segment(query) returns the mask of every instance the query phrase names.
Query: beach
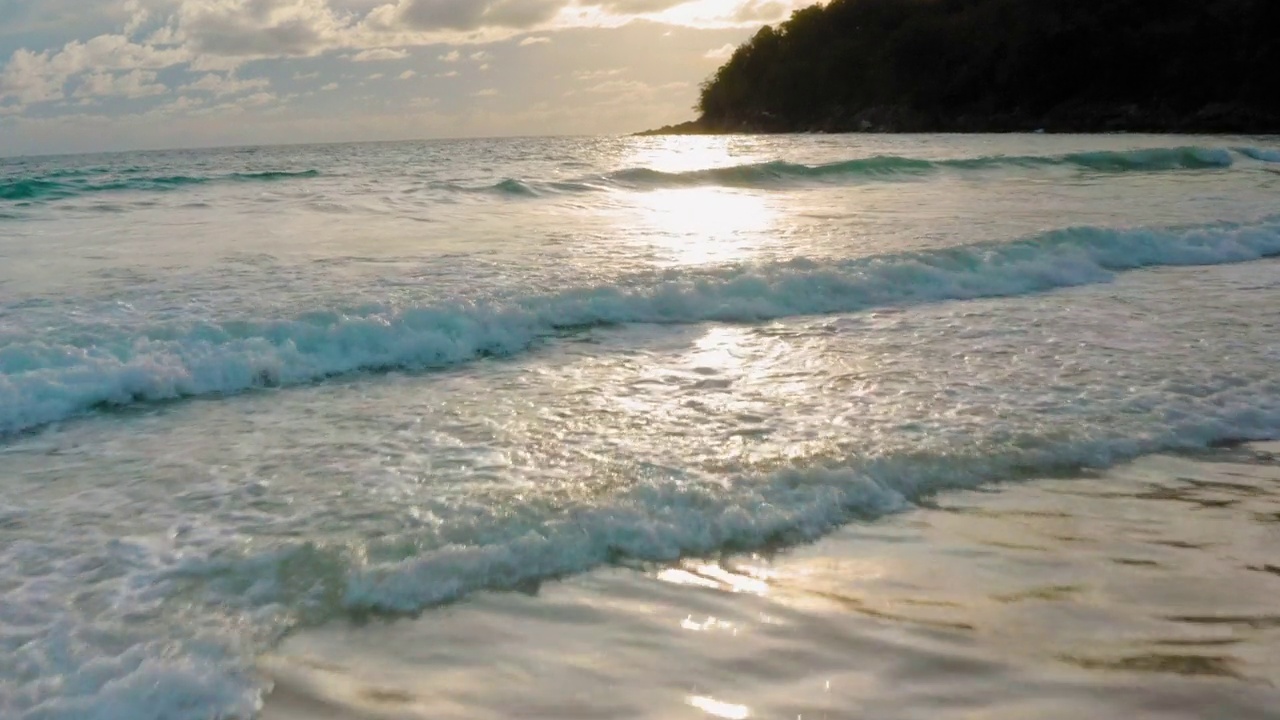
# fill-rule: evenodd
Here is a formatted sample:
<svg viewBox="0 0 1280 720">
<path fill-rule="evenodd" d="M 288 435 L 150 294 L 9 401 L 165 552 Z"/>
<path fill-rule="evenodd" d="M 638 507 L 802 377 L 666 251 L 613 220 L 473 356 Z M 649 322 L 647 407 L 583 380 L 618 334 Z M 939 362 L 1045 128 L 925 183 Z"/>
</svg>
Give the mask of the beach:
<svg viewBox="0 0 1280 720">
<path fill-rule="evenodd" d="M 1035 717 L 1264 718 L 1277 713 L 1276 439 L 1280 439 L 1280 174 L 1280 146 L 1269 136 L 969 135 L 517 138 L 228 148 L 2 159 L 0 172 L 0 717 L 18 720 L 301 720 L 305 718 L 996 718 Z"/>
<path fill-rule="evenodd" d="M 1155 455 L 1094 476 L 1045 479 L 1007 487 L 944 493 L 903 514 L 850 526 L 812 545 L 765 554 L 729 555 L 629 568 L 611 568 L 503 594 L 486 594 L 406 620 L 344 622 L 297 634 L 260 663 L 275 684 L 262 716 L 267 719 L 340 718 L 1025 718 L 1131 717 L 1138 718 L 1272 718 L 1280 707 L 1280 619 L 1273 601 L 1280 579 L 1274 552 L 1280 531 L 1280 443 L 1184 456 Z"/>
</svg>

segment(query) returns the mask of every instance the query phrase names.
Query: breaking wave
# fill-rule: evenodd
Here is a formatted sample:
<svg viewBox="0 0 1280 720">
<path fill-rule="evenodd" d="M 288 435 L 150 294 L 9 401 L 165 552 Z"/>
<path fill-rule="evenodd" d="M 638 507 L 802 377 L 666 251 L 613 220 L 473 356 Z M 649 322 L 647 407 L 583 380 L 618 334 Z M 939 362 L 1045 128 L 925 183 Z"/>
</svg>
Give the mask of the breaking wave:
<svg viewBox="0 0 1280 720">
<path fill-rule="evenodd" d="M 319 311 L 300 318 L 154 327 L 135 333 L 106 334 L 67 344 L 39 338 L 17 339 L 0 348 L 0 433 L 15 433 L 99 408 L 299 384 L 350 373 L 440 368 L 488 356 L 510 356 L 567 331 L 601 325 L 639 323 L 751 322 L 801 315 L 853 312 L 876 307 L 1025 294 L 1108 281 L 1114 273 L 1146 267 L 1242 262 L 1280 254 L 1280 217 L 1249 224 L 1217 224 L 1186 228 L 1068 228 L 1007 243 L 982 244 L 823 263 L 807 260 L 668 273 L 644 280 L 582 288 L 500 302 L 469 302 L 358 314 Z"/>
<path fill-rule="evenodd" d="M 312 608 L 301 620 L 315 624 L 346 613 L 410 613 L 459 599 L 481 589 L 512 589 L 550 578 L 578 573 L 619 560 L 665 562 L 685 557 L 749 551 L 813 540 L 849 522 L 905 510 L 924 497 L 941 491 L 1109 467 L 1148 453 L 1205 449 L 1221 442 L 1271 438 L 1280 426 L 1280 384 L 1272 382 L 1204 406 L 1181 421 L 1129 437 L 1115 437 L 1101 427 L 1094 436 L 1063 442 L 1026 439 L 1018 446 L 958 448 L 947 452 L 871 454 L 772 472 L 724 477 L 679 473 L 667 478 L 650 477 L 615 495 L 548 506 L 526 504 L 518 514 L 503 507 L 473 509 L 463 521 L 412 532 L 412 541 L 394 536 L 358 550 L 342 544 L 298 543 L 254 554 L 194 560 L 174 569 L 173 577 L 204 580 L 219 597 L 243 597 L 250 586 L 263 591 L 264 581 L 302 572 L 309 580 L 296 589 L 273 583 L 264 600 Z"/>
</svg>

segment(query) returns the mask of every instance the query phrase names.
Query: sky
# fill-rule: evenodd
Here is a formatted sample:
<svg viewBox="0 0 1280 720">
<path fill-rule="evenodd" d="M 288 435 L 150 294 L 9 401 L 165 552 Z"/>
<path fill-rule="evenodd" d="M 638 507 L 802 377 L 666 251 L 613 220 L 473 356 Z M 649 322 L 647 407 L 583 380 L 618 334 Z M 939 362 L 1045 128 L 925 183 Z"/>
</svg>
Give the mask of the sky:
<svg viewBox="0 0 1280 720">
<path fill-rule="evenodd" d="M 765 23 L 775 23 L 812 0 L 0 0 L 0 155 L 232 145 L 489 136 L 627 133 L 693 118 L 698 87 L 738 45 Z"/>
</svg>

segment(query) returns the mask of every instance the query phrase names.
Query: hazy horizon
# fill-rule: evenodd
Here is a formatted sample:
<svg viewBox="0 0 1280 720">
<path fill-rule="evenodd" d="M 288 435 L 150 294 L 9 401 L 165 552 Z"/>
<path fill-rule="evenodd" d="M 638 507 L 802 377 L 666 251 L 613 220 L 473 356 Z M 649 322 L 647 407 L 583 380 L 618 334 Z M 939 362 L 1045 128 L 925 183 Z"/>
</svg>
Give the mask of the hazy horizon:
<svg viewBox="0 0 1280 720">
<path fill-rule="evenodd" d="M 284 144 L 494 137 L 623 134 L 691 118 L 698 86 L 736 46 L 764 23 L 777 21 L 810 0 L 109 0 L 87 9 L 70 0 L 0 0 L 0 156 Z"/>
</svg>

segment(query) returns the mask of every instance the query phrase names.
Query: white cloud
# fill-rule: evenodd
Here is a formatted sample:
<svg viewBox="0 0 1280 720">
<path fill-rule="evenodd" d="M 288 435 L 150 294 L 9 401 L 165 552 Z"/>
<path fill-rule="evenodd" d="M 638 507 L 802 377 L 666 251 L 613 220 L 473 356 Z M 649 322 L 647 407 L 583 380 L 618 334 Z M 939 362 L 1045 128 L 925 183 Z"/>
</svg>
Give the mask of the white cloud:
<svg viewBox="0 0 1280 720">
<path fill-rule="evenodd" d="M 332 91 L 338 89 L 339 84 L 335 82 L 332 82 L 325 85 L 320 88 L 321 91 Z"/>
<path fill-rule="evenodd" d="M 177 37 L 197 53 L 217 56 L 247 58 L 315 55 L 325 49 L 347 45 L 344 39 L 351 21 L 330 7 L 328 0 L 182 0 L 176 15 Z"/>
<path fill-rule="evenodd" d="M 351 58 L 355 62 L 389 61 L 407 58 L 409 54 L 406 50 L 400 49 L 376 48 L 378 49 L 366 50 L 358 53 Z"/>
<path fill-rule="evenodd" d="M 571 0 L 397 0 L 372 10 L 366 20 L 371 27 L 386 29 L 403 29 L 421 31 L 444 31 L 467 32 L 488 28 L 527 29 L 544 24 L 556 17 L 562 10 L 571 4 Z"/>
<path fill-rule="evenodd" d="M 629 80 L 609 80 L 588 88 L 586 92 L 599 93 L 611 93 L 641 91 L 649 88 L 648 84 L 642 82 Z"/>
<path fill-rule="evenodd" d="M 194 91 L 207 92 L 219 97 L 238 94 L 254 90 L 262 90 L 270 85 L 270 81 L 266 78 L 238 79 L 232 76 L 214 73 L 204 75 L 197 80 L 181 87 L 180 91 Z"/>
<path fill-rule="evenodd" d="M 368 76 L 366 80 L 372 81 L 376 80 L 381 79 L 386 75 L 382 73 L 375 73 Z"/>
<path fill-rule="evenodd" d="M 746 39 L 754 29 L 703 30 L 649 22 L 624 23 L 625 17 L 608 13 L 640 5 L 563 0 L 558 7 L 571 9 L 538 26 L 516 28 L 512 17 L 482 19 L 485 27 L 472 31 L 418 29 L 408 26 L 377 28 L 367 20 L 372 9 L 408 6 L 407 0 L 132 0 L 51 0 L 0 0 L 0 14 L 17 5 L 60 6 L 59 17 L 103 17 L 97 27 L 115 27 L 114 34 L 87 33 L 48 40 L 53 32 L 76 33 L 83 23 L 48 24 L 43 31 L 15 31 L 6 18 L 0 22 L 6 53 L 0 57 L 0 114 L 8 118 L 0 131 L 0 153 L 116 147 L 351 139 L 432 134 L 622 132 L 686 119 L 699 81 L 712 69 L 707 49 Z M 395 118 L 420 86 L 440 100 L 436 106 L 415 112 L 412 121 L 400 126 Z M 111 133 L 92 131 L 90 115 L 113 118 Z M 694 0 L 674 8 L 720 6 L 722 15 L 729 0 Z M 675 79 L 691 83 L 680 89 L 656 90 Z M 371 74 L 403 79 L 390 84 L 371 80 Z M 533 111 L 539 101 L 550 101 L 553 111 Z M 348 103 L 332 106 L 346 91 L 355 91 Z M 105 101 L 107 97 L 139 97 L 138 102 Z M 305 91 L 294 103 L 284 91 Z M 572 104 L 558 98 L 576 88 Z M 76 128 L 54 120 L 74 116 Z M 493 9 L 492 0 L 467 0 Z"/>
<path fill-rule="evenodd" d="M 276 102 L 277 98 L 274 94 L 266 92 L 259 92 L 240 99 L 236 102 L 242 107 L 259 107 Z"/>
<path fill-rule="evenodd" d="M 142 6 L 140 0 L 128 0 L 123 4 L 123 9 L 130 14 L 130 18 L 123 28 L 123 33 L 127 36 L 132 36 L 146 23 L 150 16 L 148 9 Z"/>
<path fill-rule="evenodd" d="M 77 75 L 89 71 L 100 74 L 115 70 L 158 70 L 188 61 L 188 52 L 179 48 L 160 48 L 134 43 L 122 35 L 99 35 L 85 42 L 71 41 L 58 50 L 48 50 L 38 53 L 25 49 L 15 51 L 0 76 L 0 101 L 15 97 L 21 104 L 31 104 L 64 98 L 63 86 Z M 105 82 L 98 78 L 97 83 Z"/>
<path fill-rule="evenodd" d="M 737 48 L 732 43 L 728 43 L 720 47 L 710 50 L 704 55 L 705 58 L 718 61 L 724 61 L 729 59 Z"/>
<path fill-rule="evenodd" d="M 625 71 L 625 68 L 614 68 L 609 69 L 586 71 L 574 71 L 574 78 L 581 81 L 590 81 L 620 75 Z"/>
<path fill-rule="evenodd" d="M 165 85 L 155 82 L 158 74 L 154 71 L 134 70 L 126 73 L 96 72 L 85 75 L 74 92 L 72 97 L 81 98 L 112 97 L 139 98 L 152 96 L 165 93 L 168 89 Z"/>
<path fill-rule="evenodd" d="M 206 102 L 201 98 L 197 98 L 183 95 L 174 100 L 154 108 L 152 112 L 159 115 L 168 115 L 186 112 L 203 106 Z"/>
</svg>

